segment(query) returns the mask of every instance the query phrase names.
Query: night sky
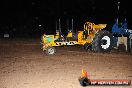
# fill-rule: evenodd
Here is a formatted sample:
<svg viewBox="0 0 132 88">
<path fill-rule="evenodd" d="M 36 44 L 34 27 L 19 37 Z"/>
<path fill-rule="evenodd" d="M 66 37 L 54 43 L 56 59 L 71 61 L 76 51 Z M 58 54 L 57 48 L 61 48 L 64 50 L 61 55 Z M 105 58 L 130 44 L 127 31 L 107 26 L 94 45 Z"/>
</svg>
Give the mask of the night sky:
<svg viewBox="0 0 132 88">
<path fill-rule="evenodd" d="M 96 23 L 107 23 L 109 27 L 110 28 L 114 23 L 115 17 L 116 19 L 118 15 L 120 20 L 122 21 L 124 18 L 127 18 L 128 23 L 128 27 L 132 28 L 131 23 L 132 25 L 131 16 L 131 5 L 130 0 L 126 1 L 128 0 L 121 1 L 122 0 L 2 0 L 4 1 L 0 1 L 1 2 L 0 5 L 1 12 L 0 13 L 0 32 L 1 34 L 6 33 L 8 33 L 12 35 L 12 36 L 16 36 L 20 35 L 22 36 L 37 35 L 39 36 L 44 33 L 42 32 L 47 32 L 51 33 L 55 32 L 55 23 L 58 18 L 61 18 L 62 25 L 64 25 L 66 24 L 66 20 L 73 18 L 74 20 L 74 29 L 80 29 L 80 31 L 83 27 L 83 24 L 87 21 L 93 22 Z M 120 1 L 120 9 L 119 14 L 117 11 L 117 2 Z M 41 28 L 37 26 L 41 24 Z M 66 30 L 66 28 L 62 29 L 65 30 Z"/>
</svg>

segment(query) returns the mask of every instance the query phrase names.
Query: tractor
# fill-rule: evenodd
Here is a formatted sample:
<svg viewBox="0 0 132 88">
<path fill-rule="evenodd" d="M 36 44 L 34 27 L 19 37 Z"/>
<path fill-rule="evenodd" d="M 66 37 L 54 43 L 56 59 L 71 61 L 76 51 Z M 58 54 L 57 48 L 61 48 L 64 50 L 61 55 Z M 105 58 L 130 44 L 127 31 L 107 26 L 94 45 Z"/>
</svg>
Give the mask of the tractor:
<svg viewBox="0 0 132 88">
<path fill-rule="evenodd" d="M 46 34 L 42 35 L 42 43 L 41 41 L 42 46 L 42 50 L 46 52 L 47 55 L 53 55 L 57 52 L 56 51 L 55 47 L 60 46 L 65 46 L 80 45 L 84 46 L 85 49 L 89 49 L 95 52 L 108 52 L 112 49 L 113 37 L 112 32 L 111 34 L 108 30 L 107 32 L 106 29 L 107 24 L 95 24 L 91 22 L 88 22 L 84 23 L 84 26 L 82 30 L 81 31 L 73 32 L 73 19 L 72 20 L 72 28 L 71 28 L 72 30 L 68 30 L 68 34 L 64 36 L 61 32 L 61 28 L 60 19 L 59 20 L 59 28 L 58 28 L 59 30 L 56 29 L 56 34 L 54 35 L 48 35 Z"/>
<path fill-rule="evenodd" d="M 112 28 L 113 40 L 113 46 L 117 49 L 119 49 L 119 45 L 122 45 L 120 44 L 125 45 L 125 49 L 126 47 L 125 51 L 128 52 L 132 52 L 132 30 L 127 28 L 127 21 L 125 18 L 123 22 L 118 22 L 118 17 L 115 21 L 115 23 Z"/>
<path fill-rule="evenodd" d="M 120 13 L 119 7 L 120 9 L 120 3 L 118 0 L 117 8 L 117 12 L 116 10 L 117 14 L 117 19 L 116 19 L 114 24 L 112 28 L 113 40 L 113 47 L 116 47 L 114 48 L 119 49 L 119 45 L 121 44 L 125 45 L 125 49 L 126 47 L 125 51 L 130 52 L 132 52 L 132 30 L 127 28 L 127 22 L 126 17 L 123 22 L 120 22 L 118 18 L 122 15 L 118 13 Z"/>
</svg>

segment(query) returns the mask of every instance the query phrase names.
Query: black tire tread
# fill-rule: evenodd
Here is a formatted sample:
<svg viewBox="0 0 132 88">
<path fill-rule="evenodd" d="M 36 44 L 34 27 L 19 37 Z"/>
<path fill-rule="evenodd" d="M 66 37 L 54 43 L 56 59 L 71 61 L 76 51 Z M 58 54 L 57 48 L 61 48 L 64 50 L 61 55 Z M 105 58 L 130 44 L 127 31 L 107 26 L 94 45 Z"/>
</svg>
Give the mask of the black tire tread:
<svg viewBox="0 0 132 88">
<path fill-rule="evenodd" d="M 92 43 L 91 42 L 92 46 L 92 50 L 95 52 L 107 52 L 111 51 L 112 47 L 112 45 L 113 37 L 111 33 L 105 30 L 103 30 L 99 31 L 98 33 L 96 33 Z M 104 36 L 108 35 L 111 39 L 111 44 L 109 48 L 105 50 L 101 49 L 100 46 L 100 41 L 102 37 L 102 36 L 106 35 Z"/>
</svg>

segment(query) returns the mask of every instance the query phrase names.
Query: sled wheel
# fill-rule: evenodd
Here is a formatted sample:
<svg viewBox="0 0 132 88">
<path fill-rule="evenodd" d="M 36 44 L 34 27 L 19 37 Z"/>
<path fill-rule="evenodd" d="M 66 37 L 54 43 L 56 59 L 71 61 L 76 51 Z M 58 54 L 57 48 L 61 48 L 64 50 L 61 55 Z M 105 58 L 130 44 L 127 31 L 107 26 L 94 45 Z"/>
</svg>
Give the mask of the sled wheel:
<svg viewBox="0 0 132 88">
<path fill-rule="evenodd" d="M 49 55 L 53 55 L 57 52 L 56 51 L 55 47 L 50 46 L 50 48 L 49 46 L 46 50 L 46 54 Z"/>
</svg>

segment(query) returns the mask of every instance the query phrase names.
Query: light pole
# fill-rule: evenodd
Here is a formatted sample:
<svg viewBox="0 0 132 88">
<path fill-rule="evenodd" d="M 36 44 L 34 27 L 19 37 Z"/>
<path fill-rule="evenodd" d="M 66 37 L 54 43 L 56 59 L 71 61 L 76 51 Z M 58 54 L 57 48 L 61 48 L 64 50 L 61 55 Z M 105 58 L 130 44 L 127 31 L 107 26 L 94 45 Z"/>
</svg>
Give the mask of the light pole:
<svg viewBox="0 0 132 88">
<path fill-rule="evenodd" d="M 117 9 L 118 7 L 117 16 L 117 22 L 118 24 L 118 19 L 120 6 L 120 1 L 118 1 L 118 5 Z"/>
<path fill-rule="evenodd" d="M 118 0 L 118 12 L 119 10 L 119 6 L 120 2 Z"/>
</svg>

